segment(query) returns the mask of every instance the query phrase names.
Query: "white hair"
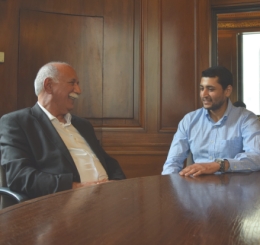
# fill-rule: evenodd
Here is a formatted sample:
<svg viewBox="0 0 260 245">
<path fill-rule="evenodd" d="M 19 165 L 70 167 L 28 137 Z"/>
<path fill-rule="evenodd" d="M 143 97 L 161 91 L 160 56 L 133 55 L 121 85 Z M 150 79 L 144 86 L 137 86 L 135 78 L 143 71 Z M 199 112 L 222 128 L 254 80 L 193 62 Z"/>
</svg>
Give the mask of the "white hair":
<svg viewBox="0 0 260 245">
<path fill-rule="evenodd" d="M 59 64 L 64 64 L 70 66 L 70 65 L 64 62 L 51 62 L 44 65 L 44 66 L 40 68 L 35 79 L 34 83 L 35 93 L 37 97 L 43 89 L 43 85 L 44 81 L 46 78 L 50 78 L 54 80 L 53 81 L 57 83 L 58 81 L 59 72 L 56 66 L 54 65 Z"/>
</svg>

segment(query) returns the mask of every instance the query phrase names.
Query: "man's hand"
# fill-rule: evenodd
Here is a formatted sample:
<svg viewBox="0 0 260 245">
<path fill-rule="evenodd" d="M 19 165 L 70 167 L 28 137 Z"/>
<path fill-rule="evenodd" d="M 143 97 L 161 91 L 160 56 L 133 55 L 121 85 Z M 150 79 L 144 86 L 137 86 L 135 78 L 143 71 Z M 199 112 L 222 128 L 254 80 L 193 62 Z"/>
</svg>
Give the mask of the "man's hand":
<svg viewBox="0 0 260 245">
<path fill-rule="evenodd" d="M 219 164 L 215 162 L 210 162 L 212 163 L 206 163 L 200 164 L 196 163 L 189 166 L 185 168 L 181 171 L 178 173 L 182 176 L 190 176 L 190 175 L 194 176 L 198 176 L 204 174 L 212 174 L 216 172 L 220 169 L 220 165 Z"/>
<path fill-rule="evenodd" d="M 74 182 L 72 184 L 72 189 L 80 188 L 81 187 L 95 185 L 108 182 L 110 180 L 105 179 L 104 180 L 89 182 L 82 182 L 84 183 Z"/>
</svg>

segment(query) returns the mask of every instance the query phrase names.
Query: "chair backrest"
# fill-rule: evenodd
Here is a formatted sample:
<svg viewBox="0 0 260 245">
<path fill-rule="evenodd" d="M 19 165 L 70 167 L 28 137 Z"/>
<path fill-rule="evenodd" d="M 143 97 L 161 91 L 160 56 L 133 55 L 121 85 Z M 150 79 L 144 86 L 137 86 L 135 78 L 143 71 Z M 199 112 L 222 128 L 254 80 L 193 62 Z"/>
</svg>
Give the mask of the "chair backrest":
<svg viewBox="0 0 260 245">
<path fill-rule="evenodd" d="M 0 187 L 5 187 L 6 185 L 6 178 L 5 173 L 2 166 L 1 165 L 0 163 Z"/>
<path fill-rule="evenodd" d="M 4 208 L 8 207 L 17 203 L 17 201 L 13 198 L 12 197 L 2 193 L 6 192 L 5 191 L 4 189 L 7 185 L 6 180 L 5 170 L 3 166 L 1 164 L 1 151 L 0 153 L 0 210 Z M 2 188 L 3 186 L 4 188 Z"/>
<path fill-rule="evenodd" d="M 8 188 L 7 187 L 5 170 L 3 166 L 1 164 L 1 154 L 0 156 L 0 210 L 2 209 L 18 203 L 28 200 L 28 197 L 22 194 L 12 191 Z"/>
</svg>

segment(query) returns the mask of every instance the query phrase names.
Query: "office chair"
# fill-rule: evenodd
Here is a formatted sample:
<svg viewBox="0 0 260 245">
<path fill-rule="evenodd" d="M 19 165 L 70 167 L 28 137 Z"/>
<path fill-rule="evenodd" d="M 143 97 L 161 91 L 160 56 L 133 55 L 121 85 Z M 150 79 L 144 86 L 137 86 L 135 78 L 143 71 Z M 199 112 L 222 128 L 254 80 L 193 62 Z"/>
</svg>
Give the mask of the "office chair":
<svg viewBox="0 0 260 245">
<path fill-rule="evenodd" d="M 7 187 L 5 170 L 3 166 L 1 165 L 1 161 L 0 163 L 0 209 L 22 202 L 29 199 L 26 195 L 22 194 L 12 191 Z M 1 160 L 1 156 L 0 154 L 0 158 Z"/>
</svg>

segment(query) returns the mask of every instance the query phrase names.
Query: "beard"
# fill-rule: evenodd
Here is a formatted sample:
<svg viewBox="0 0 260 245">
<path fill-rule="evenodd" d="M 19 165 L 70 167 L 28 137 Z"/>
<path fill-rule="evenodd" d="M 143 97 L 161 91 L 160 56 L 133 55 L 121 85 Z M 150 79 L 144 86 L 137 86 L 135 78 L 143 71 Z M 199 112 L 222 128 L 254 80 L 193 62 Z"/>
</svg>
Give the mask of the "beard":
<svg viewBox="0 0 260 245">
<path fill-rule="evenodd" d="M 226 99 L 222 100 L 219 101 L 214 103 L 214 101 L 213 103 L 211 99 L 210 102 L 211 100 L 212 104 L 210 107 L 208 107 L 203 106 L 204 108 L 208 110 L 215 111 L 221 108 L 222 106 L 226 101 Z"/>
</svg>

